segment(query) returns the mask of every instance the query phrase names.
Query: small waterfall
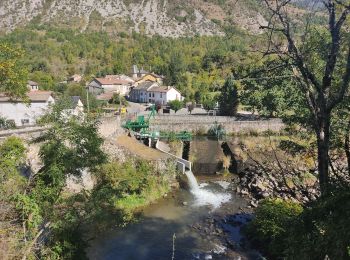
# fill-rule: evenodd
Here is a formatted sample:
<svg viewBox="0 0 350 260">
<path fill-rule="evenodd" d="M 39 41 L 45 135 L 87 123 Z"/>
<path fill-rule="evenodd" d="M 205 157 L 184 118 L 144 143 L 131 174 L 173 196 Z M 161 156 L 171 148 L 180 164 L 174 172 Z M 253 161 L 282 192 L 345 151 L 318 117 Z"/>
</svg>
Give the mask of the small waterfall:
<svg viewBox="0 0 350 260">
<path fill-rule="evenodd" d="M 198 184 L 197 180 L 192 172 L 193 171 L 186 171 L 185 174 L 187 176 L 189 185 L 192 192 L 192 190 L 194 191 L 198 191 L 200 188 Z"/>
<path fill-rule="evenodd" d="M 187 176 L 190 189 L 191 193 L 195 196 L 196 202 L 195 200 L 195 205 L 200 206 L 210 205 L 214 208 L 217 208 L 221 206 L 221 204 L 228 202 L 230 200 L 231 196 L 230 194 L 220 193 L 215 193 L 209 190 L 205 189 L 205 187 L 201 187 L 198 183 L 196 178 L 192 172 L 193 171 L 186 171 L 185 174 Z"/>
</svg>

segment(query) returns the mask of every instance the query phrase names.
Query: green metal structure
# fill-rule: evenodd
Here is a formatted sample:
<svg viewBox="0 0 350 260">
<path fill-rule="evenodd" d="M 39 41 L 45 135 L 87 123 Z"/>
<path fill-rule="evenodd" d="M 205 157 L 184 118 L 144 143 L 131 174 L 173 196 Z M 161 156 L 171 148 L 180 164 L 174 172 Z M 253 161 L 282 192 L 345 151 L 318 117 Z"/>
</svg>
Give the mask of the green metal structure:
<svg viewBox="0 0 350 260">
<path fill-rule="evenodd" d="M 170 132 L 163 132 L 151 131 L 149 130 L 150 124 L 150 119 L 155 117 L 156 113 L 156 108 L 154 104 L 151 108 L 151 113 L 149 114 L 147 119 L 142 115 L 143 116 L 138 116 L 136 120 L 135 121 L 129 120 L 124 124 L 121 126 L 124 128 L 134 132 L 137 137 L 141 139 L 150 138 L 154 140 L 162 139 L 165 140 L 172 140 L 172 139 L 184 141 L 191 141 L 192 139 L 192 135 L 190 132 L 184 131 L 178 133 Z"/>
<path fill-rule="evenodd" d="M 168 140 L 166 141 L 172 140 L 191 141 L 192 139 L 192 135 L 190 132 L 184 131 L 176 133 L 172 132 L 164 132 L 150 131 L 143 129 L 140 132 L 136 133 L 136 136 L 141 139 L 152 138 L 150 139 L 157 140 L 159 139 L 164 140 Z"/>
<path fill-rule="evenodd" d="M 156 113 L 156 109 L 154 104 L 151 108 L 151 112 L 146 120 L 142 114 L 142 116 L 138 116 L 136 120 L 134 121 L 128 120 L 122 127 L 132 131 L 139 132 L 142 130 L 150 129 L 149 128 L 149 122 L 152 116 L 154 118 Z"/>
</svg>

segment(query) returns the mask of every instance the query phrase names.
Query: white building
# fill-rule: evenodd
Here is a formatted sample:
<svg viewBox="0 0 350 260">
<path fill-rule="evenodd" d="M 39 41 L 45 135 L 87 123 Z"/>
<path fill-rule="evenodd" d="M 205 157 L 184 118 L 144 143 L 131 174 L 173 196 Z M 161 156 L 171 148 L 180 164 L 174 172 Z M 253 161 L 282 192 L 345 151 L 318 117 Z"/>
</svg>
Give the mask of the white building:
<svg viewBox="0 0 350 260">
<path fill-rule="evenodd" d="M 70 101 L 69 108 L 63 110 L 62 112 L 62 116 L 67 119 L 71 117 L 71 116 L 75 116 L 79 118 L 83 119 L 85 115 L 84 112 L 84 106 L 82 102 L 81 101 L 80 96 L 71 96 L 70 99 L 71 99 Z"/>
<path fill-rule="evenodd" d="M 33 81 L 28 81 L 27 84 L 27 88 L 31 91 L 35 91 L 39 90 L 39 84 Z"/>
<path fill-rule="evenodd" d="M 123 96 L 127 95 L 130 91 L 131 85 L 132 87 L 132 82 L 129 80 L 119 78 L 117 75 L 110 75 L 103 78 L 94 78 L 94 80 L 88 85 L 89 91 L 89 92 L 94 94 L 97 95 L 102 93 L 111 92 L 117 93 Z"/>
<path fill-rule="evenodd" d="M 131 101 L 143 103 L 151 103 L 163 105 L 166 105 L 169 101 L 178 100 L 182 101 L 183 99 L 180 92 L 175 88 L 171 86 L 161 86 L 156 82 L 144 82 L 135 87 L 131 91 L 129 97 Z"/>
<path fill-rule="evenodd" d="M 42 91 L 35 89 L 35 91 L 31 91 L 27 93 L 28 98 L 30 103 L 26 103 L 20 100 L 13 100 L 4 94 L 0 94 L 0 116 L 5 118 L 8 120 L 13 120 L 17 126 L 24 126 L 35 125 L 37 120 L 47 112 L 51 104 L 54 104 L 55 101 L 52 95 L 52 91 Z"/>
</svg>

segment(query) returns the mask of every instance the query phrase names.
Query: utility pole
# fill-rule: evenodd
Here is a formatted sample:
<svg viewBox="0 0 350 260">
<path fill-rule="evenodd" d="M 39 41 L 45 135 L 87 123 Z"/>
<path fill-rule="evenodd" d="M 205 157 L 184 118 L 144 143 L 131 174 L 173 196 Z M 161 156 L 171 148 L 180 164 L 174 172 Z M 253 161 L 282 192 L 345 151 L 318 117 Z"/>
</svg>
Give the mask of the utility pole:
<svg viewBox="0 0 350 260">
<path fill-rule="evenodd" d="M 86 88 L 87 101 L 87 105 L 88 115 L 90 112 L 89 97 L 89 90 L 87 86 Z"/>
</svg>

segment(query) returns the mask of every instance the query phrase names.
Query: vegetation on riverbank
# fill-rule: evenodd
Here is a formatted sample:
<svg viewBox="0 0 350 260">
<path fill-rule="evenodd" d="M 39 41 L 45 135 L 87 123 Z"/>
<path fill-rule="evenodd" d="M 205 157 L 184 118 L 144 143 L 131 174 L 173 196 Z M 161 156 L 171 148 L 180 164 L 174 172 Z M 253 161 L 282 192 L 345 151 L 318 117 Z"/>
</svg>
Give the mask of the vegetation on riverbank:
<svg viewBox="0 0 350 260">
<path fill-rule="evenodd" d="M 334 186 L 329 194 L 304 207 L 297 203 L 278 199 L 274 200 L 267 200 L 263 201 L 255 212 L 256 216 L 254 220 L 249 224 L 246 230 L 247 234 L 257 247 L 270 259 L 279 259 L 282 257 L 286 259 L 323 259 L 325 255 L 330 259 L 348 259 L 350 256 L 350 214 L 350 199 L 349 186 Z"/>
<path fill-rule="evenodd" d="M 92 218 L 98 229 L 103 229 L 111 225 L 119 226 L 123 226 L 134 220 L 135 213 L 144 207 L 152 203 L 163 196 L 170 191 L 170 181 L 176 174 L 176 170 L 175 165 L 168 164 L 165 170 L 156 169 L 154 165 L 149 162 L 138 160 L 129 160 L 128 162 L 122 163 L 116 161 L 101 165 L 94 174 L 97 183 L 91 193 L 91 199 L 88 204 L 90 208 Z"/>
<path fill-rule="evenodd" d="M 50 123 L 50 128 L 35 141 L 40 142 L 40 155 L 42 166 L 38 172 L 31 172 L 30 168 L 26 163 L 26 149 L 24 144 L 19 138 L 11 137 L 0 144 L 0 204 L 1 208 L 0 229 L 0 258 L 4 259 L 11 258 L 29 259 L 33 258 L 48 259 L 86 259 L 85 250 L 88 245 L 87 241 L 88 237 L 84 235 L 87 226 L 91 226 L 98 222 L 98 228 L 102 229 L 109 220 L 108 225 L 122 226 L 134 220 L 134 215 L 140 208 L 153 202 L 168 192 L 170 188 L 170 181 L 176 173 L 175 167 L 170 163 L 162 168 L 157 168 L 150 163 L 140 160 L 122 163 L 114 161 L 110 162 L 107 156 L 102 150 L 103 139 L 98 135 L 98 122 L 93 118 L 88 117 L 83 118 L 70 115 L 62 116 L 66 103 L 62 100 L 53 107 L 51 112 L 41 120 Z M 67 179 L 72 176 L 80 178 L 85 170 L 95 175 L 96 184 L 93 190 L 83 190 L 77 193 L 72 193 L 66 189 Z"/>
</svg>

